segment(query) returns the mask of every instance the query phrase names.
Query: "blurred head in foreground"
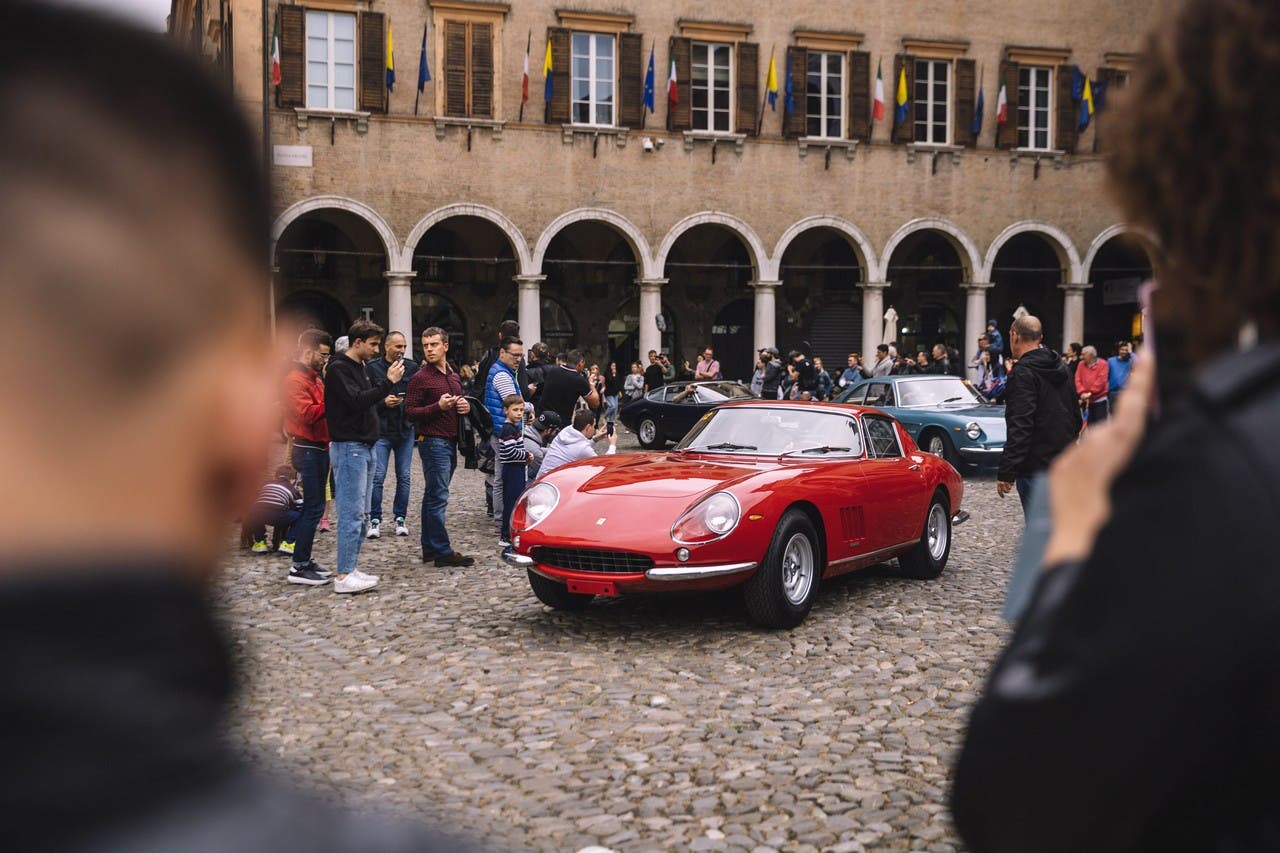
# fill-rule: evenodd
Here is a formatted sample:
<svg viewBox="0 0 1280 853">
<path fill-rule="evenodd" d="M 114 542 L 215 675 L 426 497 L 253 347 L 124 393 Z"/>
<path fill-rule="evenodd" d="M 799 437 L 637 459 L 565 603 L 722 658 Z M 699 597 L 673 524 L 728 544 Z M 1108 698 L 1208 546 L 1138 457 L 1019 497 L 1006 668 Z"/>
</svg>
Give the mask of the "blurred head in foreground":
<svg viewBox="0 0 1280 853">
<path fill-rule="evenodd" d="M 271 392 L 262 365 L 270 356 L 262 315 L 269 214 L 265 185 L 251 135 L 226 94 L 160 37 L 76 13 L 11 2 L 0 9 L 0 110 L 6 118 L 0 145 L 0 305 L 20 367 L 0 376 L 0 440 L 5 488 L 0 495 L 0 573 L 39 563 L 159 558 L 199 575 L 213 565 L 228 520 L 246 500 L 264 462 Z"/>
<path fill-rule="evenodd" d="M 1154 306 L 1163 360 L 1176 342 L 1179 356 L 1196 364 L 1235 345 L 1242 325 L 1253 322 L 1263 337 L 1280 333 L 1280 241 L 1275 238 L 1280 215 L 1280 136 L 1259 119 L 1280 111 L 1280 5 L 1272 0 L 1191 0 L 1150 34 L 1132 82 L 1108 113 L 1116 148 L 1109 164 L 1116 195 L 1129 221 L 1149 232 L 1158 242 L 1163 259 Z"/>
</svg>

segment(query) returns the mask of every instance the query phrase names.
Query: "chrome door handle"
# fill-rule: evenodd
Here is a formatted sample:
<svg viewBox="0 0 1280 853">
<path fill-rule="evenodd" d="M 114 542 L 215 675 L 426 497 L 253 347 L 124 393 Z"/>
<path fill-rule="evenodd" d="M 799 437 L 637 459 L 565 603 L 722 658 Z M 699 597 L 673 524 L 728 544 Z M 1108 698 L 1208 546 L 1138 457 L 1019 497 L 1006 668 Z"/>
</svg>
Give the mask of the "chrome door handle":
<svg viewBox="0 0 1280 853">
<path fill-rule="evenodd" d="M 913 464 L 908 466 L 908 470 L 912 471 L 921 470 L 922 465 L 918 464 Z"/>
</svg>

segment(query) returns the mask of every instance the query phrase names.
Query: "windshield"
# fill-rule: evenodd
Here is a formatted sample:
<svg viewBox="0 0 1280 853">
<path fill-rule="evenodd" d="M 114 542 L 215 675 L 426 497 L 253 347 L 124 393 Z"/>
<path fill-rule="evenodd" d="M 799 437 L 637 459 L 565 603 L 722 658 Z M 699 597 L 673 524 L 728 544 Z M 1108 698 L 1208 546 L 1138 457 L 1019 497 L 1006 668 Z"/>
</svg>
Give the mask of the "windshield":
<svg viewBox="0 0 1280 853">
<path fill-rule="evenodd" d="M 794 458 L 845 457 L 862 455 L 862 441 L 856 422 L 848 415 L 836 412 L 794 410 L 781 407 L 734 407 L 714 410 L 703 417 L 677 446 L 677 450 L 769 456 L 787 455 Z"/>
<path fill-rule="evenodd" d="M 896 386 L 898 406 L 907 407 L 948 405 L 966 405 L 982 404 L 986 402 L 968 382 L 955 377 L 939 377 L 927 379 L 918 379 L 898 382 Z"/>
<path fill-rule="evenodd" d="M 732 382 L 714 382 L 697 385 L 695 389 L 696 398 L 699 403 L 719 403 L 731 400 L 748 399 L 753 397 L 749 389 L 740 383 Z"/>
</svg>

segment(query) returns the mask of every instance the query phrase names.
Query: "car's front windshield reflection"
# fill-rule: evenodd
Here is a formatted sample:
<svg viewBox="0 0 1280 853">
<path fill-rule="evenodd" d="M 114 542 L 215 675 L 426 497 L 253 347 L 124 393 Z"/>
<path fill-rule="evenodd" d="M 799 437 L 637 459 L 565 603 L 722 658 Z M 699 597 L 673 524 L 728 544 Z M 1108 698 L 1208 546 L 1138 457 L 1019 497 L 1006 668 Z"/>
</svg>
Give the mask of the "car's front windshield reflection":
<svg viewBox="0 0 1280 853">
<path fill-rule="evenodd" d="M 954 377 L 939 377 L 927 379 L 916 379 L 898 382 L 896 386 L 899 406 L 906 407 L 948 405 L 969 405 L 986 403 L 968 382 Z"/>
<path fill-rule="evenodd" d="M 703 417 L 677 446 L 676 450 L 715 453 L 739 453 L 751 455 L 814 458 L 860 456 L 862 452 L 862 440 L 854 418 L 844 413 L 762 406 L 758 407 L 735 407 L 714 410 Z"/>
</svg>

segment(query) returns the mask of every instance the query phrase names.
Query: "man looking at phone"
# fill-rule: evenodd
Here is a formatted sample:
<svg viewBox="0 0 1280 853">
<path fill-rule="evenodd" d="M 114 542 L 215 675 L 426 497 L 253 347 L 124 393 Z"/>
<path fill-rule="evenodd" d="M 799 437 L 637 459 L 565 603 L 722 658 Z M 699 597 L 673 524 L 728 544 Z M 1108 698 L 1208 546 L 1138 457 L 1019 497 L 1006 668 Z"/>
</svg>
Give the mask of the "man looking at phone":
<svg viewBox="0 0 1280 853">
<path fill-rule="evenodd" d="M 470 413 L 470 405 L 463 393 L 460 377 L 447 362 L 448 335 L 442 328 L 433 326 L 424 330 L 421 337 L 424 363 L 409 383 L 405 409 L 406 415 L 422 438 L 418 445 L 425 481 L 422 504 L 422 562 L 434 561 L 436 567 L 469 567 L 475 561 L 453 550 L 445 524 L 451 479 L 456 469 L 459 432 L 459 416 Z"/>
<path fill-rule="evenodd" d="M 560 431 L 550 445 L 540 465 L 538 476 L 540 478 L 556 468 L 569 463 L 593 457 L 597 455 L 593 445 L 595 441 L 606 438 L 606 434 L 597 434 L 594 413 L 589 409 L 583 409 L 574 415 L 572 425 Z M 607 435 L 609 446 L 604 455 L 616 454 L 617 435 L 610 430 Z"/>
<path fill-rule="evenodd" d="M 1026 315 L 1014 321 L 1010 333 L 1010 348 L 1016 362 L 1008 378 L 1005 392 L 1007 437 L 998 472 L 997 492 L 1002 498 L 1016 487 L 1025 513 L 1032 477 L 1045 469 L 1078 435 L 1082 426 L 1075 387 L 1068 370 L 1057 353 L 1044 346 L 1042 325 L 1036 316 Z"/>
<path fill-rule="evenodd" d="M 376 409 L 390 394 L 392 388 L 404 376 L 403 358 L 390 363 L 385 378 L 374 386 L 365 367 L 380 351 L 383 329 L 370 321 L 358 320 L 349 328 L 349 347 L 330 363 L 325 376 L 325 395 L 338 517 L 335 593 L 362 593 L 376 586 L 378 577 L 360 572 L 356 566 L 366 532 L 374 467 L 373 447 L 380 436 Z"/>
<path fill-rule="evenodd" d="M 393 384 L 390 394 L 376 406 L 381 434 L 374 446 L 375 465 L 370 510 L 370 522 L 367 538 L 379 538 L 383 501 L 383 485 L 387 474 L 390 455 L 394 454 L 396 483 L 392 510 L 398 536 L 408 536 L 406 520 L 410 490 L 414 433 L 412 426 L 405 416 L 404 403 L 409 383 L 419 369 L 419 365 L 405 356 L 407 345 L 406 337 L 399 331 L 392 331 L 386 337 L 383 356 L 369 362 L 368 367 L 371 382 L 378 383 L 387 378 L 387 372 L 392 364 L 399 360 L 404 364 L 404 374 L 400 381 Z"/>
</svg>

